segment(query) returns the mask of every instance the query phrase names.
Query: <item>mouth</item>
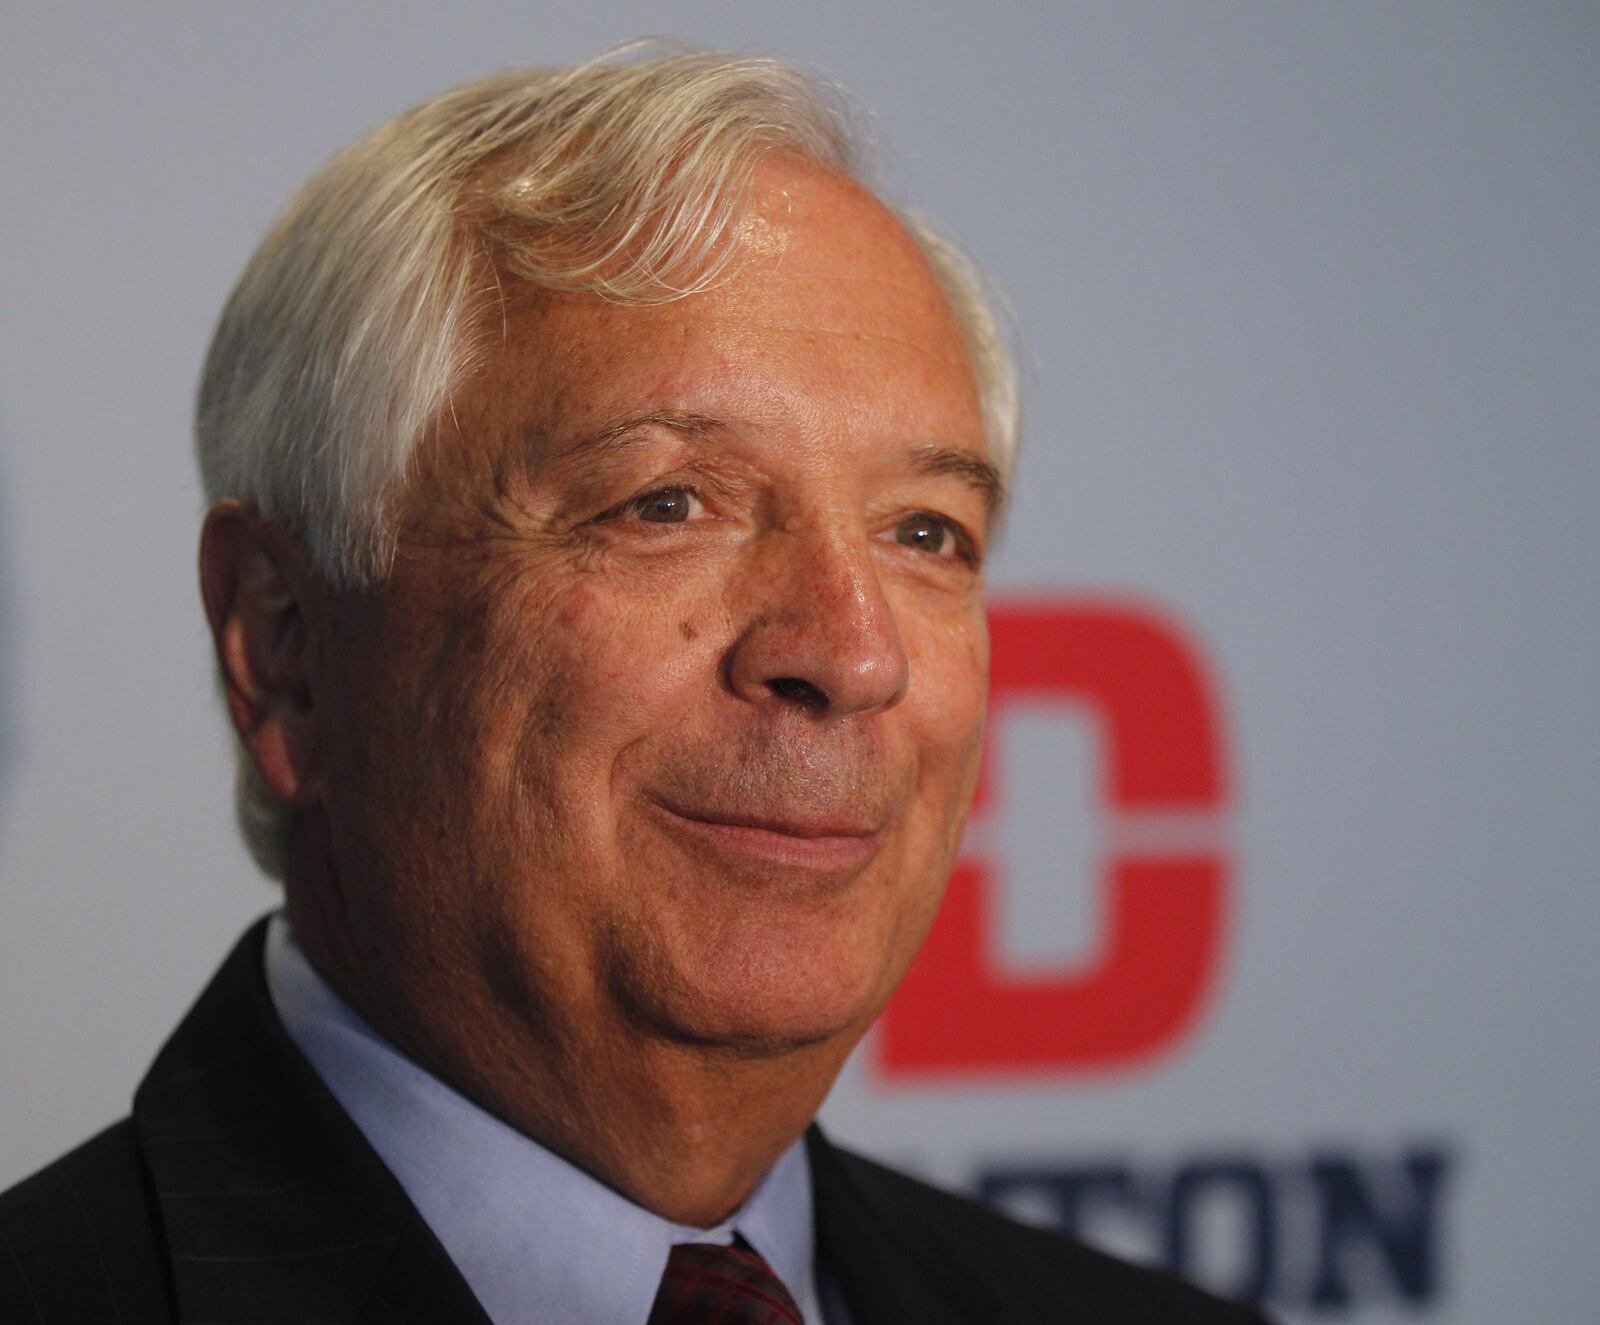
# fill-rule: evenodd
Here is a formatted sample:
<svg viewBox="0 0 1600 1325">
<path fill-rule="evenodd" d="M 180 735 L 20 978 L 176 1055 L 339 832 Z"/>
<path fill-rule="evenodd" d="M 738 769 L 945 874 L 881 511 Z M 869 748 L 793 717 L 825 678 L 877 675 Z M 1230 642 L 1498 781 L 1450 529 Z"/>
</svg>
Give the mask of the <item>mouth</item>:
<svg viewBox="0 0 1600 1325">
<path fill-rule="evenodd" d="M 770 817 L 729 810 L 682 806 L 660 797 L 649 798 L 671 826 L 711 846 L 777 863 L 831 870 L 858 868 L 878 852 L 887 827 L 855 821 L 843 815 Z"/>
</svg>

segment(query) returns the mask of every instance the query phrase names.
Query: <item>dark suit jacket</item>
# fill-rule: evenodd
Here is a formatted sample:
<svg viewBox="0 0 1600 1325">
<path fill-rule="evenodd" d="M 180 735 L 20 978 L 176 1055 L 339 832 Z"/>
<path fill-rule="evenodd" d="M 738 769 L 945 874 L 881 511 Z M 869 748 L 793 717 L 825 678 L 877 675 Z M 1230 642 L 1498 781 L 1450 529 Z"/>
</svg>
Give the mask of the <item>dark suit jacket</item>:
<svg viewBox="0 0 1600 1325">
<path fill-rule="evenodd" d="M 164 1049 L 136 1094 L 133 1115 L 0 1197 L 0 1325 L 152 1325 L 156 1322 L 388 1325 L 488 1325 L 474 1297 L 402 1190 L 281 1028 L 262 975 L 262 925 L 248 933 Z M 997 1322 L 1054 1322 L 1060 1325 L 1243 1325 L 1260 1319 L 1155 1273 L 1128 1267 L 1054 1234 L 1034 1230 L 835 1148 L 814 1128 L 808 1138 L 815 1190 L 819 1256 L 837 1279 L 857 1325 L 993 1325 Z"/>
</svg>

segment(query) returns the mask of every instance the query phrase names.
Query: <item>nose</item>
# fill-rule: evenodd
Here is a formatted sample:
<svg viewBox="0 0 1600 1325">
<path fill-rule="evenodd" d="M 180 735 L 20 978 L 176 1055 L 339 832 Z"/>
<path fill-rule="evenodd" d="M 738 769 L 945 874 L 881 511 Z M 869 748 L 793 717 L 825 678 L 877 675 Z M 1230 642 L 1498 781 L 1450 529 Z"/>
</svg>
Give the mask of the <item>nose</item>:
<svg viewBox="0 0 1600 1325">
<path fill-rule="evenodd" d="M 797 709 L 816 717 L 839 717 L 893 707 L 905 694 L 910 670 L 894 613 L 873 566 L 869 548 L 841 536 L 774 534 L 771 545 L 750 571 L 752 586 L 745 617 L 747 624 L 733 646 L 727 661 L 729 682 L 737 695 L 754 703 Z"/>
</svg>

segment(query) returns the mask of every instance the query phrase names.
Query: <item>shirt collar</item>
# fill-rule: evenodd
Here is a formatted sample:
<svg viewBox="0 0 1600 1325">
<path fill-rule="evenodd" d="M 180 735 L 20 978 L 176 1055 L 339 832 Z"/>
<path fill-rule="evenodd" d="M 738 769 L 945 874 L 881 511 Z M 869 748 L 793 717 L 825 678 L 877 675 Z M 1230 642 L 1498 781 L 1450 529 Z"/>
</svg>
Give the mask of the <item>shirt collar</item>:
<svg viewBox="0 0 1600 1325">
<path fill-rule="evenodd" d="M 771 1266 L 795 1297 L 807 1325 L 819 1325 L 809 1164 L 802 1141 L 791 1144 L 737 1213 L 713 1230 L 678 1226 L 644 1209 L 480 1108 L 401 1054 L 334 992 L 309 963 L 280 912 L 269 924 L 265 952 L 267 987 L 286 1030 L 401 1185 L 496 1325 L 559 1319 L 577 1325 L 645 1325 L 672 1245 L 683 1242 L 727 1243 L 739 1233 Z"/>
</svg>

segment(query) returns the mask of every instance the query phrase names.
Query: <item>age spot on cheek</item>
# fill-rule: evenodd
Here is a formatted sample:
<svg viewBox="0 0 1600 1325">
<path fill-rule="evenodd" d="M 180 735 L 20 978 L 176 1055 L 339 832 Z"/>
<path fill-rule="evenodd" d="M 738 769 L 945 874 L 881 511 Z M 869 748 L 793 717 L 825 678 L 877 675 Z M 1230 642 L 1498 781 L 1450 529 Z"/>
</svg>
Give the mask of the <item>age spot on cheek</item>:
<svg viewBox="0 0 1600 1325">
<path fill-rule="evenodd" d="M 587 615 L 585 595 L 576 592 L 568 598 L 557 614 L 557 624 L 564 629 L 569 629 L 575 626 Z"/>
<path fill-rule="evenodd" d="M 687 642 L 692 642 L 697 636 L 698 632 L 688 620 L 684 620 L 679 623 L 679 632 L 682 638 Z"/>
</svg>

